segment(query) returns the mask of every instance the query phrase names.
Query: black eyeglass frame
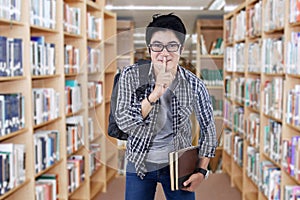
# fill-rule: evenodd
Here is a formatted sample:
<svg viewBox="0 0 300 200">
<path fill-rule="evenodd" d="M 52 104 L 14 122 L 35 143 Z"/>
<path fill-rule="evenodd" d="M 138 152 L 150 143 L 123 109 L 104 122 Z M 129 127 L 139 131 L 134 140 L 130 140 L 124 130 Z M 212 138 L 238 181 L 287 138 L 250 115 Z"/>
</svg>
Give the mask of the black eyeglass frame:
<svg viewBox="0 0 300 200">
<path fill-rule="evenodd" d="M 164 45 L 160 43 L 155 43 L 151 44 L 148 44 L 148 48 L 152 49 L 151 50 L 151 51 L 156 52 L 161 52 L 165 49 L 169 52 L 177 52 L 180 48 L 182 45 L 178 43 L 170 43 L 166 45 Z M 152 46 L 155 45 L 161 45 L 161 50 L 158 51 L 154 50 L 153 50 Z M 168 45 L 176 45 L 177 47 L 177 49 L 173 51 L 170 51 L 169 48 L 170 46 Z"/>
</svg>

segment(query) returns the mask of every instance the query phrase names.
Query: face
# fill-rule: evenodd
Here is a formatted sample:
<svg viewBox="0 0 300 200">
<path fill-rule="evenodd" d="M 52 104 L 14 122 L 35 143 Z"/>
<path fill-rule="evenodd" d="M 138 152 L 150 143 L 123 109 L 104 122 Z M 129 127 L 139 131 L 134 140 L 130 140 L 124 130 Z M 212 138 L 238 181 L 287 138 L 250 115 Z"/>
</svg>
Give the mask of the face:
<svg viewBox="0 0 300 200">
<path fill-rule="evenodd" d="M 175 75 L 177 71 L 177 67 L 180 57 L 180 51 L 181 47 L 180 46 L 176 52 L 168 52 L 166 48 L 162 49 L 164 50 L 160 52 L 155 52 L 150 49 L 151 58 L 152 62 L 154 65 L 154 70 L 157 71 L 159 70 L 163 63 L 163 58 L 166 57 L 167 64 L 166 66 L 166 70 L 167 72 L 171 72 Z M 181 44 L 175 34 L 171 31 L 167 30 L 168 31 L 158 31 L 153 34 L 151 39 L 150 44 L 161 44 L 165 45 L 172 44 Z"/>
</svg>

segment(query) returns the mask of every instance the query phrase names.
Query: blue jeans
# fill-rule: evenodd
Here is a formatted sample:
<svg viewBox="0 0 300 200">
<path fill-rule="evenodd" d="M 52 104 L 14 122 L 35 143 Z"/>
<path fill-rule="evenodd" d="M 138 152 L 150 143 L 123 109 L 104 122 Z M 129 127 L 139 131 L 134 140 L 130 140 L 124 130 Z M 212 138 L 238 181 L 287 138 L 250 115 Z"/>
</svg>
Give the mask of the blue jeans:
<svg viewBox="0 0 300 200">
<path fill-rule="evenodd" d="M 161 183 L 163 190 L 167 200 L 195 200 L 195 193 L 182 190 L 171 191 L 170 178 L 169 165 L 163 165 L 151 163 L 146 163 L 147 172 L 143 180 L 135 174 L 135 168 L 133 163 L 129 162 L 128 161 L 126 169 L 126 183 L 125 200 L 154 200 L 157 184 L 157 183 Z"/>
</svg>

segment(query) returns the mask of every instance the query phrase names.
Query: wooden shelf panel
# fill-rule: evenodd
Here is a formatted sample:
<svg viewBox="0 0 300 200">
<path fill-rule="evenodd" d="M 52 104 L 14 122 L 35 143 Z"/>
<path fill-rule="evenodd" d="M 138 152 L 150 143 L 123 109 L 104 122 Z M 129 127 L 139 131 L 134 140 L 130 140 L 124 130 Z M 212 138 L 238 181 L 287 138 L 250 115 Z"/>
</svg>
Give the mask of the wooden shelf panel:
<svg viewBox="0 0 300 200">
<path fill-rule="evenodd" d="M 5 82 L 12 81 L 23 80 L 27 77 L 23 76 L 17 76 L 13 77 L 0 77 L 0 82 Z"/>
<path fill-rule="evenodd" d="M 29 130 L 28 128 L 23 128 L 15 132 L 13 132 L 9 134 L 2 136 L 0 136 L 0 141 L 4 141 L 11 138 L 18 136 L 23 134 Z"/>
<path fill-rule="evenodd" d="M 82 104 L 82 109 L 77 112 L 65 114 L 65 80 L 78 79 L 81 85 L 82 93 L 82 97 L 87 96 L 88 80 L 101 81 L 103 84 L 103 97 L 108 96 L 110 85 L 104 81 L 104 71 L 89 74 L 89 70 L 84 59 L 87 58 L 88 52 L 87 47 L 97 48 L 101 51 L 100 66 L 104 66 L 105 60 L 103 55 L 109 55 L 111 60 L 115 61 L 116 42 L 113 40 L 116 35 L 116 14 L 112 12 L 105 12 L 105 1 L 101 0 L 92 1 L 90 0 L 70 0 L 56 1 L 55 15 L 55 21 L 56 25 L 54 29 L 47 28 L 41 26 L 31 25 L 31 13 L 30 0 L 20 0 L 21 4 L 21 22 L 0 19 L 0 23 L 2 30 L 2 35 L 6 37 L 17 38 L 21 38 L 23 43 L 22 62 L 23 72 L 24 76 L 6 77 L 0 77 L 0 82 L 3 93 L 16 92 L 21 92 L 25 98 L 25 122 L 26 127 L 4 136 L 0 137 L 1 143 L 24 143 L 26 146 L 26 175 L 28 179 L 22 184 L 1 196 L 0 199 L 34 199 L 35 191 L 34 179 L 37 177 L 46 173 L 55 173 L 60 177 L 58 185 L 59 189 L 59 194 L 58 199 L 83 199 L 93 197 L 98 193 L 103 191 L 106 187 L 106 177 L 113 178 L 113 171 L 107 171 L 104 164 L 95 173 L 95 179 L 102 180 L 102 182 L 95 181 L 92 176 L 88 176 L 88 167 L 89 159 L 87 146 L 82 146 L 75 152 L 71 155 L 78 154 L 85 155 L 85 179 L 75 191 L 69 194 L 68 189 L 68 182 L 66 173 L 67 161 L 68 157 L 66 143 L 66 130 L 65 126 L 67 117 L 78 115 L 83 116 L 83 124 L 85 136 L 83 141 L 84 145 L 88 145 L 90 141 L 88 137 L 88 117 L 92 118 L 94 122 L 94 129 L 98 132 L 94 134 L 95 137 L 92 142 L 99 143 L 101 147 L 101 156 L 105 154 L 105 144 L 104 133 L 100 133 L 99 130 L 106 130 L 107 122 L 105 109 L 105 103 L 97 104 L 93 106 L 89 107 L 88 100 L 83 97 Z M 35 131 L 41 130 L 52 130 L 52 129 L 59 130 L 59 146 L 60 160 L 45 169 L 35 174 L 35 160 L 34 155 L 35 149 L 33 137 Z M 60 117 L 36 125 L 34 124 L 33 113 L 34 101 L 32 95 L 32 89 L 40 87 L 49 87 L 54 88 L 59 95 L 59 109 Z M 54 53 L 55 59 L 56 74 L 39 76 L 32 75 L 31 52 L 31 36 L 44 36 L 47 43 L 53 43 L 55 46 Z M 64 18 L 64 2 L 80 10 L 80 35 L 64 32 L 63 26 Z M 65 57 L 71 55 L 65 53 L 64 44 L 70 44 L 76 48 L 80 49 L 80 72 L 76 74 L 66 74 L 64 69 Z M 101 18 L 103 21 L 100 28 L 102 33 L 102 38 L 112 38 L 104 45 L 103 41 L 99 39 L 88 38 L 87 33 L 86 24 L 87 12 L 91 12 L 93 16 Z M 109 67 L 112 77 L 116 70 L 113 62 Z M 113 156 L 110 162 L 114 163 L 118 156 Z M 101 120 L 100 127 L 96 130 L 96 123 Z M 94 109 L 96 114 L 91 114 Z M 46 12 L 53 9 L 46 9 Z"/>
<path fill-rule="evenodd" d="M 248 200 L 257 200 L 258 198 L 258 193 L 256 192 L 249 192 L 251 193 L 246 193 L 245 195 L 245 199 Z"/>
<path fill-rule="evenodd" d="M 91 193 L 90 196 L 91 198 L 89 199 L 92 199 L 96 197 L 96 195 L 104 189 L 105 184 L 101 182 L 92 182 L 90 185 L 90 189 Z"/>
<path fill-rule="evenodd" d="M 43 174 L 47 173 L 48 172 L 62 163 L 63 161 L 61 158 L 60 160 L 55 162 L 55 163 L 44 170 L 41 171 L 36 174 L 35 177 L 36 178 L 42 175 Z"/>
<path fill-rule="evenodd" d="M 12 189 L 7 192 L 1 196 L 0 195 L 0 200 L 4 200 L 8 198 L 10 196 L 17 192 L 18 190 L 22 190 L 21 189 L 29 184 L 31 180 L 29 179 L 28 179 L 24 181 L 25 182 Z"/>
<path fill-rule="evenodd" d="M 233 178 L 233 182 L 236 188 L 242 193 L 243 191 L 243 181 L 242 176 L 238 176 Z"/>
<path fill-rule="evenodd" d="M 31 25 L 30 27 L 31 31 L 34 31 L 48 33 L 57 33 L 58 35 L 59 32 L 57 30 L 43 27 L 34 25 Z"/>
<path fill-rule="evenodd" d="M 111 181 L 117 174 L 117 170 L 113 169 L 109 167 L 107 167 L 106 172 L 106 179 L 107 183 Z"/>
<path fill-rule="evenodd" d="M 41 123 L 41 124 L 35 125 L 34 124 L 33 129 L 38 129 L 43 127 L 54 123 L 62 119 L 60 118 L 62 117 L 58 117 L 58 118 L 50 120 L 46 122 Z"/>
</svg>

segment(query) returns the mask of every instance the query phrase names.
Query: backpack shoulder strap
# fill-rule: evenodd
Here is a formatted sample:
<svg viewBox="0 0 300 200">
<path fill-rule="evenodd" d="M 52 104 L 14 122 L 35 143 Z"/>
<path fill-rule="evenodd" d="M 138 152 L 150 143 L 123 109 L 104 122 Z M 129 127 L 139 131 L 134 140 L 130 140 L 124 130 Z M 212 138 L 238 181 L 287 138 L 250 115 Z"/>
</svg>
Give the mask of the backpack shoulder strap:
<svg viewBox="0 0 300 200">
<path fill-rule="evenodd" d="M 144 85 L 148 83 L 149 79 L 148 74 L 150 69 L 151 61 L 149 60 L 139 60 L 137 61 L 139 72 L 139 77 L 140 85 Z"/>
</svg>

